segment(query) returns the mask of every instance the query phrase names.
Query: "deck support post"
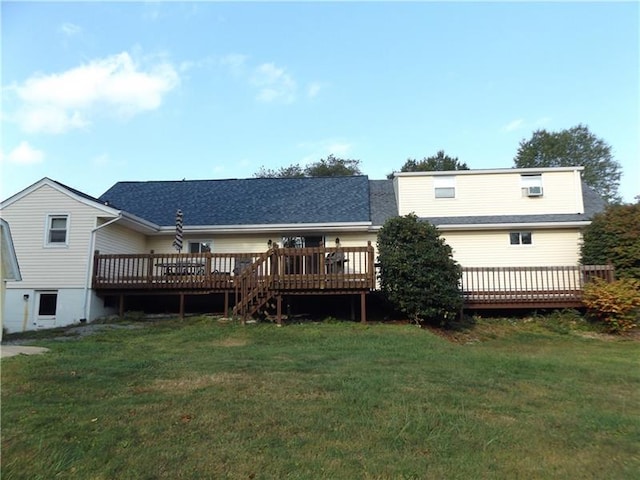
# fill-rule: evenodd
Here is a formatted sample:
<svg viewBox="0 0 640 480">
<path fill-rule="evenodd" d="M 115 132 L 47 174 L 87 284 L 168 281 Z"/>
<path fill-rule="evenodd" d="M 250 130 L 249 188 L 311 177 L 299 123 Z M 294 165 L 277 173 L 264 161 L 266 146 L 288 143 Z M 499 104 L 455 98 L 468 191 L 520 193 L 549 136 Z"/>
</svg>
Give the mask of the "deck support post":
<svg viewBox="0 0 640 480">
<path fill-rule="evenodd" d="M 124 315 L 124 294 L 120 294 L 119 297 L 119 318 L 122 319 L 123 319 Z"/>
<path fill-rule="evenodd" d="M 361 319 L 360 318 L 361 323 L 366 323 L 366 292 L 361 292 Z"/>
<path fill-rule="evenodd" d="M 355 296 L 351 295 L 350 296 L 350 319 L 351 321 L 355 321 Z"/>
<path fill-rule="evenodd" d="M 276 298 L 276 312 L 277 316 L 276 320 L 278 325 L 281 326 L 282 324 L 282 297 L 283 296 L 279 295 Z"/>
<path fill-rule="evenodd" d="M 230 292 L 226 291 L 224 293 L 224 317 L 227 318 L 228 318 L 229 306 L 229 293 Z"/>
<path fill-rule="evenodd" d="M 185 297 L 183 293 L 180 293 L 179 296 L 179 316 L 181 320 L 184 319 L 185 307 Z"/>
</svg>

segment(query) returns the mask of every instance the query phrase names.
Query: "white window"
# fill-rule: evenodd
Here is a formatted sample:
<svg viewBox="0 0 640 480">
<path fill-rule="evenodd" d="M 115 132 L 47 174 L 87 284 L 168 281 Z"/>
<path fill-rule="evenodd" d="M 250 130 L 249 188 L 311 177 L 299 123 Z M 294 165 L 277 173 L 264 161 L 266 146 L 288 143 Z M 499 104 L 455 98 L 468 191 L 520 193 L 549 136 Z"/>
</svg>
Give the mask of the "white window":
<svg viewBox="0 0 640 480">
<path fill-rule="evenodd" d="M 211 240 L 202 240 L 200 241 L 189 241 L 188 246 L 188 253 L 206 253 L 211 252 L 212 242 Z"/>
<path fill-rule="evenodd" d="M 65 215 L 47 215 L 46 234 L 46 239 L 45 244 L 49 246 L 66 246 L 68 243 L 68 234 L 69 216 L 65 214 Z"/>
<path fill-rule="evenodd" d="M 434 188 L 435 198 L 455 198 L 455 176 L 434 176 Z"/>
<path fill-rule="evenodd" d="M 532 232 L 512 232 L 509 234 L 510 240 L 510 245 L 532 245 Z"/>
<path fill-rule="evenodd" d="M 521 179 L 522 197 L 540 197 L 543 195 L 542 174 L 531 174 L 529 175 L 521 175 Z"/>
</svg>

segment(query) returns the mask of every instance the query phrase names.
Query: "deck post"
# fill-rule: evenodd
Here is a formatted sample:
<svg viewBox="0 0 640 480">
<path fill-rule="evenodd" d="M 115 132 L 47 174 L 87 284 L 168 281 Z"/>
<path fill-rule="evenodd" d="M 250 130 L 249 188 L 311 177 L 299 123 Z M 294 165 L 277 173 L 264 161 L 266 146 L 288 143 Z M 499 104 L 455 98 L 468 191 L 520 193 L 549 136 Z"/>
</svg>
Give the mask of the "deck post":
<svg viewBox="0 0 640 480">
<path fill-rule="evenodd" d="M 350 296 L 350 319 L 351 321 L 355 321 L 355 296 L 351 295 Z"/>
<path fill-rule="evenodd" d="M 227 318 L 228 318 L 229 305 L 229 293 L 230 292 L 226 291 L 224 293 L 224 317 Z"/>
<path fill-rule="evenodd" d="M 360 318 L 361 323 L 366 323 L 366 292 L 361 292 L 361 313 L 361 320 Z"/>
<path fill-rule="evenodd" d="M 282 324 L 282 297 L 283 296 L 280 295 L 276 296 L 276 308 L 277 316 L 276 320 L 278 325 L 281 326 Z"/>
<path fill-rule="evenodd" d="M 185 298 L 184 293 L 180 293 L 179 296 L 179 316 L 181 320 L 184 319 L 185 302 Z"/>
</svg>

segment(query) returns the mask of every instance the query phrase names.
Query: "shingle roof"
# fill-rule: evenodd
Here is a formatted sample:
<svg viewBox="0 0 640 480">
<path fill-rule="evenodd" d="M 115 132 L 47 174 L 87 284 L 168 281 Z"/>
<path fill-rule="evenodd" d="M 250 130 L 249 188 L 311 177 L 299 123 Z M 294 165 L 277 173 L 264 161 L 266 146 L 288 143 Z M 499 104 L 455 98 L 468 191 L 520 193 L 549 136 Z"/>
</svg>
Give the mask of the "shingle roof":
<svg viewBox="0 0 640 480">
<path fill-rule="evenodd" d="M 182 209 L 185 226 L 208 225 L 256 225 L 277 224 L 370 222 L 369 183 L 367 176 L 351 176 L 345 177 L 281 178 L 174 181 L 118 182 L 98 199 L 115 208 L 126 211 L 161 226 L 174 226 L 176 209 Z"/>
<path fill-rule="evenodd" d="M 384 224 L 387 219 L 398 215 L 398 211 L 396 198 L 393 186 L 393 180 L 369 180 L 369 193 L 371 213 L 371 220 L 373 225 L 380 226 Z"/>
</svg>

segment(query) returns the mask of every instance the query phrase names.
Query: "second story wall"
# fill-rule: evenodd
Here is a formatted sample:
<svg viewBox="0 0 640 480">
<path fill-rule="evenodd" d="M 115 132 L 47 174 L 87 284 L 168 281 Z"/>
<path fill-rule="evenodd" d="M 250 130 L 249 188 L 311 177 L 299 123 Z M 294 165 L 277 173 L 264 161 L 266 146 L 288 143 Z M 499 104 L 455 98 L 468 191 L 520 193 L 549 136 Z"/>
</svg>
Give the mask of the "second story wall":
<svg viewBox="0 0 640 480">
<path fill-rule="evenodd" d="M 91 231 L 96 225 L 96 217 L 104 213 L 48 185 L 44 184 L 2 209 L 2 217 L 10 224 L 17 256 L 23 278 L 22 282 L 12 282 L 8 288 L 80 288 L 85 285 L 91 235 Z M 52 229 L 57 231 L 51 234 Z"/>
<path fill-rule="evenodd" d="M 527 215 L 584 213 L 580 172 L 582 167 L 568 167 L 549 169 L 524 169 L 478 170 L 446 172 L 422 172 L 397 174 L 394 182 L 400 215 L 406 215 L 412 212 L 421 217 L 483 216 L 490 215 Z M 536 189 L 530 190 L 529 186 L 540 186 L 539 195 Z"/>
</svg>

